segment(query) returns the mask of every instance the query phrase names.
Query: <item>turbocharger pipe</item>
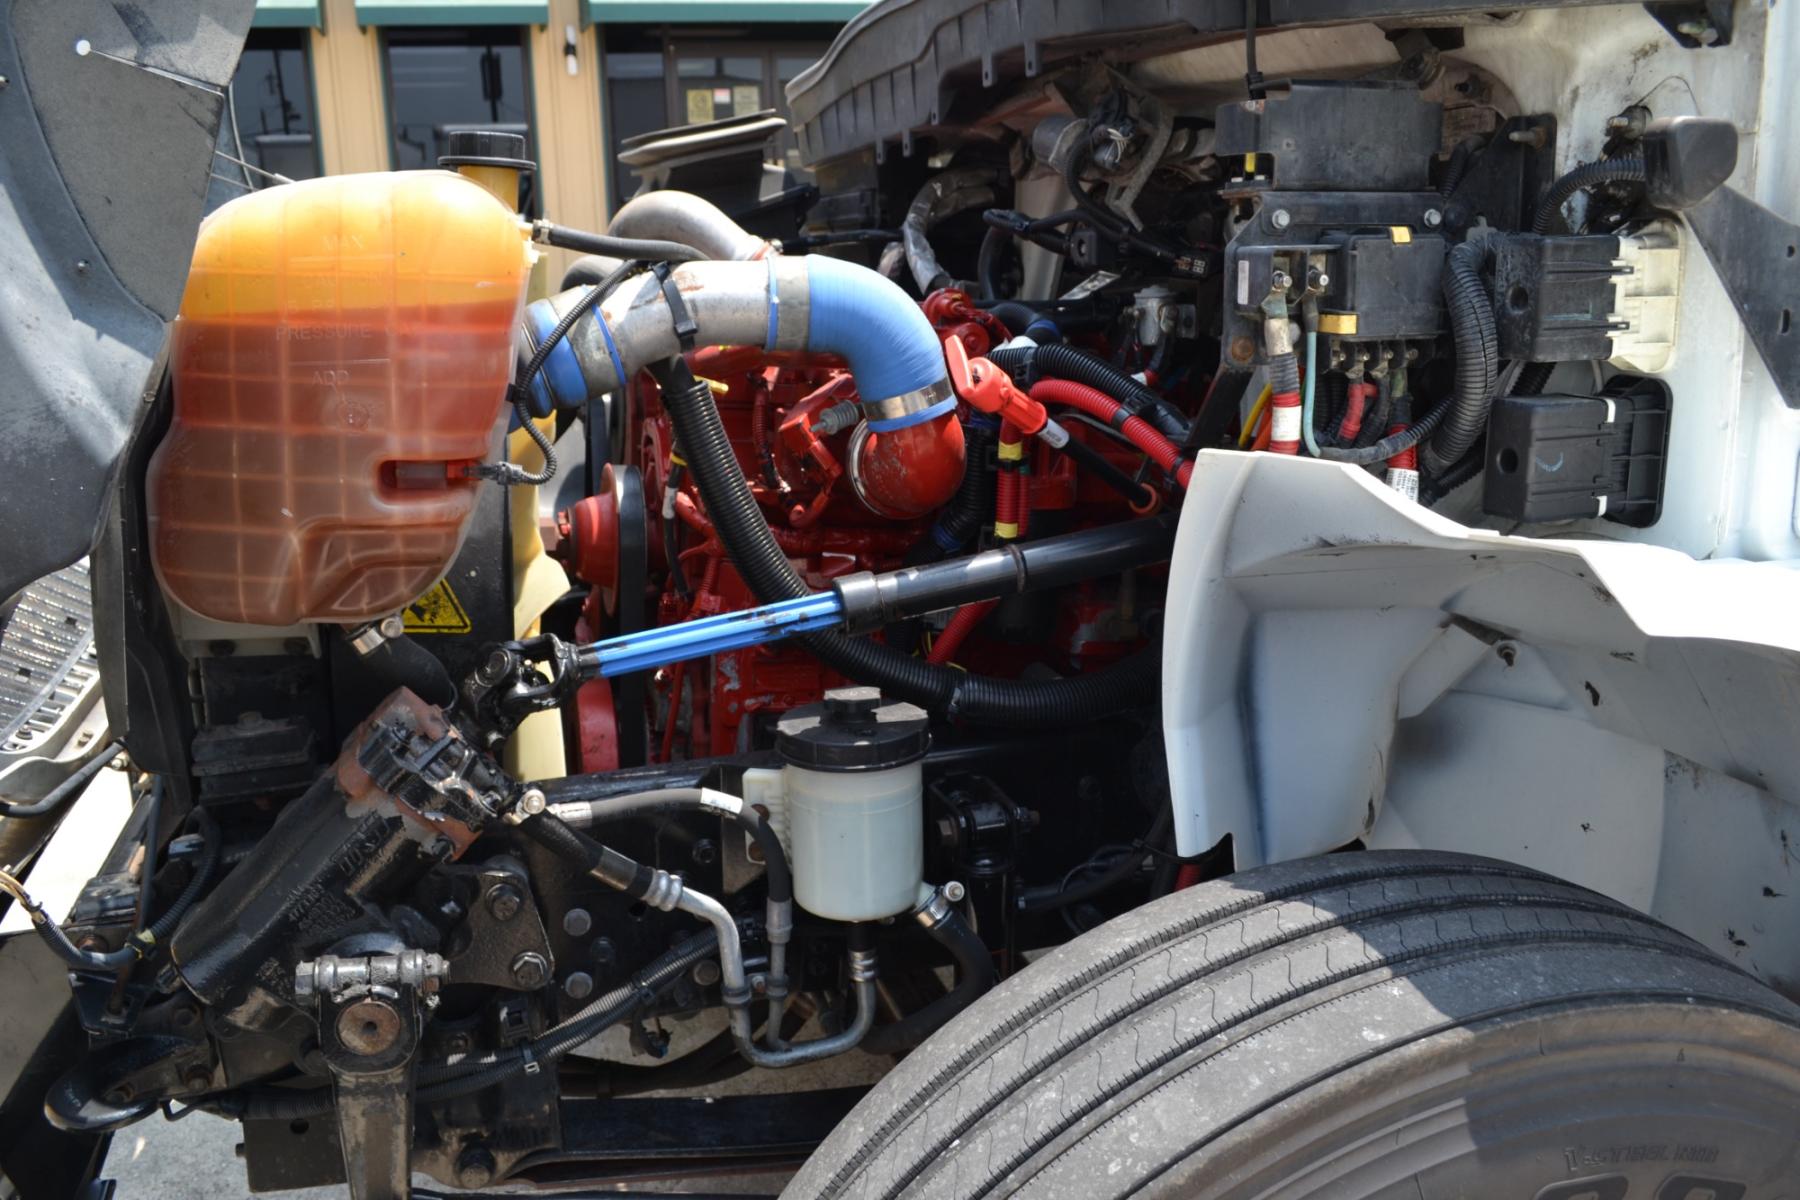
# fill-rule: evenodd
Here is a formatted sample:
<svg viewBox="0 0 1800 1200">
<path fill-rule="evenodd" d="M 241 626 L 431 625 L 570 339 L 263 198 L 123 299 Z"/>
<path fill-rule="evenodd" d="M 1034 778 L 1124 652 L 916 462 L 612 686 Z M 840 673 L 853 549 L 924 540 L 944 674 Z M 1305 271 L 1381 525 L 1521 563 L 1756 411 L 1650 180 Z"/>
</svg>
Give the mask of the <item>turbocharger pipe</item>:
<svg viewBox="0 0 1800 1200">
<path fill-rule="evenodd" d="M 662 190 L 641 194 L 626 203 L 608 224 L 607 235 L 621 238 L 671 241 L 692 246 L 710 259 L 745 261 L 757 260 L 779 252 L 771 242 L 749 233 L 715 205 L 701 197 L 684 191 Z"/>
<path fill-rule="evenodd" d="M 953 414 L 956 406 L 939 340 L 918 306 L 892 281 L 862 266 L 823 256 L 772 256 L 760 261 L 703 261 L 675 266 L 665 281 L 650 273 L 629 281 L 600 303 L 598 312 L 582 318 L 552 350 L 532 388 L 537 407 L 546 415 L 552 406 L 577 407 L 589 397 L 619 390 L 641 367 L 681 354 L 685 343 L 676 326 L 682 323 L 689 345 L 761 346 L 766 350 L 834 354 L 844 359 L 855 379 L 869 428 L 883 434 Z M 527 306 L 525 330 L 531 350 L 585 292 L 579 287 Z M 670 293 L 677 297 L 680 312 L 671 309 Z"/>
</svg>

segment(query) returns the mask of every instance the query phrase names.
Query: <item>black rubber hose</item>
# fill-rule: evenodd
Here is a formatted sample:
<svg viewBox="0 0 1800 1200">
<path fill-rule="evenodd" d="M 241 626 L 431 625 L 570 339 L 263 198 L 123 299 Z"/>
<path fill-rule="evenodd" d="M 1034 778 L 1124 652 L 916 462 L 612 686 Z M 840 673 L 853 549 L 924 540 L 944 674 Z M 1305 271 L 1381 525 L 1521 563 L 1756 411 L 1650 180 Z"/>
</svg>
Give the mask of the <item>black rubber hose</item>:
<svg viewBox="0 0 1800 1200">
<path fill-rule="evenodd" d="M 965 470 L 957 491 L 926 536 L 912 546 L 904 556 L 903 565 L 916 566 L 932 564 L 963 548 L 992 517 L 995 477 L 988 460 L 998 436 L 997 427 L 983 422 L 964 422 Z"/>
<path fill-rule="evenodd" d="M 114 739 L 105 743 L 89 755 L 74 772 L 39 800 L 25 803 L 0 802 L 0 816 L 19 818 L 42 816 L 56 811 L 83 791 L 88 782 L 110 763 L 123 747 L 122 742 Z"/>
<path fill-rule="evenodd" d="M 1026 348 L 995 348 L 987 358 L 1027 387 L 1031 379 L 1046 376 L 1078 382 L 1096 388 L 1121 404 L 1130 412 L 1150 422 L 1156 429 L 1179 445 L 1184 442 L 1187 432 L 1187 420 L 1159 394 L 1133 377 L 1104 360 L 1078 348 L 1063 344 L 1052 344 Z"/>
<path fill-rule="evenodd" d="M 599 255 L 619 259 L 634 259 L 680 263 L 703 260 L 707 257 L 695 248 L 679 242 L 650 239 L 627 239 L 592 233 L 539 221 L 536 227 L 540 239 L 551 245 L 591 255 Z"/>
<path fill-rule="evenodd" d="M 590 838 L 547 811 L 527 818 L 516 828 L 553 854 L 635 899 L 642 899 L 649 891 L 654 875 L 652 869 Z"/>
<path fill-rule="evenodd" d="M 1105 483 L 1141 512 L 1155 499 L 1150 489 L 1116 466 L 1093 447 L 1075 438 L 1071 438 L 1058 450 L 1080 467 L 1092 473 L 1096 478 Z"/>
<path fill-rule="evenodd" d="M 1010 233 L 1004 229 L 989 225 L 978 250 L 977 269 L 980 297 L 984 301 L 996 301 L 1001 299 L 998 281 L 998 270 L 1000 258 L 1006 247 L 1012 240 Z"/>
<path fill-rule="evenodd" d="M 1038 311 L 1015 300 L 1001 300 L 997 302 L 984 305 L 988 312 L 1000 319 L 1014 336 L 1021 335 L 1039 316 Z"/>
<path fill-rule="evenodd" d="M 1150 828 L 1119 861 L 1110 867 L 1071 887 L 1050 889 L 1034 889 L 1021 895 L 1018 906 L 1020 912 L 1037 913 L 1053 911 L 1097 898 L 1111 891 L 1137 874 L 1149 849 L 1160 845 L 1167 837 L 1172 825 L 1172 812 L 1169 807 L 1160 808 Z"/>
<path fill-rule="evenodd" d="M 704 813 L 719 815 L 732 822 L 753 839 L 763 854 L 769 898 L 780 903 L 793 900 L 792 877 L 784 848 L 761 812 L 747 804 L 734 814 L 704 802 L 703 789 L 696 787 L 676 787 L 641 792 L 585 803 L 589 820 L 596 823 L 678 814 Z"/>
<path fill-rule="evenodd" d="M 1642 156 L 1631 155 L 1580 165 L 1557 179 L 1550 187 L 1536 210 L 1532 224 L 1532 233 L 1546 234 L 1564 204 L 1575 194 L 1607 183 L 1624 182 L 1642 182 L 1646 179 Z"/>
<path fill-rule="evenodd" d="M 931 664 L 882 643 L 831 633 L 812 633 L 798 639 L 807 650 L 841 674 L 937 712 L 990 724 L 1020 726 L 1077 724 L 1154 703 L 1160 671 L 1160 647 L 1155 641 L 1117 664 L 1097 672 L 1048 681 L 1000 680 Z M 775 539 L 745 481 L 709 390 L 678 357 L 652 369 L 705 505 L 737 569 L 763 604 L 813 594 Z"/>
<path fill-rule="evenodd" d="M 171 905 L 150 927 L 150 935 L 155 942 L 165 941 L 174 931 L 212 877 L 222 853 L 222 838 L 216 821 L 206 809 L 196 806 L 193 814 L 199 827 L 203 845 L 200 861 L 196 865 L 187 884 Z"/>
<path fill-rule="evenodd" d="M 1426 448 L 1420 464 L 1433 476 L 1457 462 L 1485 429 L 1494 396 L 1499 365 L 1497 333 L 1491 299 L 1480 272 L 1488 256 L 1484 245 L 1464 241 L 1453 248 L 1447 258 L 1443 285 L 1455 349 L 1455 377 L 1450 410 Z"/>
<path fill-rule="evenodd" d="M 868 1053 L 891 1054 L 915 1048 L 995 985 L 998 978 L 987 947 L 953 908 L 945 918 L 926 932 L 951 954 L 956 964 L 957 982 L 948 993 L 896 1022 L 871 1030 L 858 1047 Z"/>
<path fill-rule="evenodd" d="M 430 704 L 445 708 L 453 707 L 457 698 L 456 684 L 442 661 L 410 637 L 403 635 L 386 639 L 362 658 L 377 677 L 376 691 L 385 695 L 400 687 L 406 687 Z"/>
</svg>

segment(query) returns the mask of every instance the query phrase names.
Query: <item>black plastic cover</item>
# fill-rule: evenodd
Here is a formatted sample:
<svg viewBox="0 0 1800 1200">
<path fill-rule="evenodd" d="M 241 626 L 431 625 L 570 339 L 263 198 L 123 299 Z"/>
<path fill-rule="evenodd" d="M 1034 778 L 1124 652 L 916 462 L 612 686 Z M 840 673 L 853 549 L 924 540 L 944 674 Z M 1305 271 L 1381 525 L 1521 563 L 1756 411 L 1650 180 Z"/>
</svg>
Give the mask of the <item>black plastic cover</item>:
<svg viewBox="0 0 1800 1200">
<path fill-rule="evenodd" d="M 1714 193 L 1732 175 L 1737 163 L 1739 132 L 1731 122 L 1717 118 L 1686 116 L 1653 121 L 1642 140 L 1646 179 L 1646 199 L 1657 208 L 1679 211 L 1694 207 Z"/>
<path fill-rule="evenodd" d="M 888 769 L 918 760 L 926 754 L 930 744 L 928 715 L 922 708 L 902 701 L 884 701 L 878 688 L 850 687 L 828 690 L 822 702 L 795 709 L 777 724 L 777 751 L 787 764 L 824 772 L 858 772 Z"/>
<path fill-rule="evenodd" d="M 1490 515 L 1517 521 L 1540 522 L 1599 517 L 1635 527 L 1652 526 L 1660 515 L 1670 419 L 1670 393 L 1657 379 L 1622 375 L 1610 380 L 1599 396 L 1550 395 L 1505 397 L 1496 402 L 1489 421 L 1483 508 Z"/>
<path fill-rule="evenodd" d="M 1511 234 L 1495 238 L 1492 295 L 1501 358 L 1514 361 L 1557 362 L 1610 358 L 1616 298 L 1614 261 L 1620 252 L 1616 236 L 1543 236 L 1531 234 Z"/>
<path fill-rule="evenodd" d="M 1445 240 L 1434 235 L 1396 242 L 1390 234 L 1350 234 L 1332 257 L 1331 284 L 1321 299 L 1321 312 L 1356 315 L 1355 340 L 1391 340 L 1434 337 L 1447 327 L 1442 282 L 1446 250 Z"/>
<path fill-rule="evenodd" d="M 1222 156 L 1267 155 L 1272 158 L 1272 187 L 1281 190 L 1360 191 L 1418 191 L 1428 189 L 1431 161 L 1441 145 L 1443 117 L 1441 104 L 1423 99 L 1416 85 L 1402 81 L 1295 81 L 1284 94 L 1220 105 L 1216 112 L 1214 153 Z"/>
</svg>

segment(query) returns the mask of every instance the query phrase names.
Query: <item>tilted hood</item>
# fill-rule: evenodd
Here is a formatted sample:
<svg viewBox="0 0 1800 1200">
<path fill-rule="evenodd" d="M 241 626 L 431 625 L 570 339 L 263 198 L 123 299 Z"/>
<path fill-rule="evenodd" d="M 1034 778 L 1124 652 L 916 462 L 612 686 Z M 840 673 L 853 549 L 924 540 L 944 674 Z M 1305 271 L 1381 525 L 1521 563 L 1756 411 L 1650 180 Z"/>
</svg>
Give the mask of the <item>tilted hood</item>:
<svg viewBox="0 0 1800 1200">
<path fill-rule="evenodd" d="M 169 322 L 178 308 L 205 199 L 225 96 L 253 15 L 255 0 L 0 0 L 0 606 L 31 581 L 89 552 L 113 468 L 128 440 Z"/>
</svg>

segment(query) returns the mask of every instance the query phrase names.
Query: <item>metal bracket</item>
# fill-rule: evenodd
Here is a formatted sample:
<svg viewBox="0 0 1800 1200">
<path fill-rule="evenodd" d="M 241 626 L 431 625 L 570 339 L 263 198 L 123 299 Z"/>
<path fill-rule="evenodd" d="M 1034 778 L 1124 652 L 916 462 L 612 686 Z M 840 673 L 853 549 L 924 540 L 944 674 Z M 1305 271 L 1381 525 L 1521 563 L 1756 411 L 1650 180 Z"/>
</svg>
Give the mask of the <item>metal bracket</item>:
<svg viewBox="0 0 1800 1200">
<path fill-rule="evenodd" d="M 1800 228 L 1732 188 L 1724 186 L 1707 199 L 1682 214 L 1703 247 L 1787 406 L 1800 409 L 1800 311 L 1800 260 Z"/>
<path fill-rule="evenodd" d="M 447 964 L 438 955 L 402 947 L 389 952 L 345 957 L 330 955 L 298 964 L 295 982 L 296 993 L 317 996 L 321 1051 L 334 1081 L 339 1138 L 351 1200 L 404 1200 L 411 1195 L 412 1077 L 420 1035 L 422 998 L 430 999 Z"/>
</svg>

